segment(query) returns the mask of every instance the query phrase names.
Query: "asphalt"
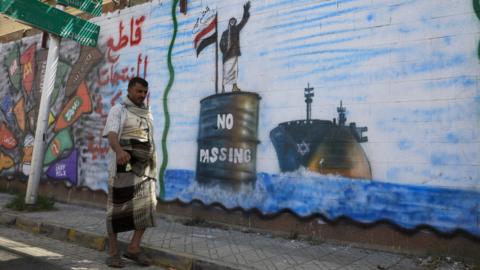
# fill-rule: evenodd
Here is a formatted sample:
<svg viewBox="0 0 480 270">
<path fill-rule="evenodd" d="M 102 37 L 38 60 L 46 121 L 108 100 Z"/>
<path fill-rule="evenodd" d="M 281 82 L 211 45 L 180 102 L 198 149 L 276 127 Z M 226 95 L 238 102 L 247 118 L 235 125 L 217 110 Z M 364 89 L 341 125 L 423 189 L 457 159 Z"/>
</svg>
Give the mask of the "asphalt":
<svg viewBox="0 0 480 270">
<path fill-rule="evenodd" d="M 43 261 L 32 256 L 27 256 L 13 252 L 10 250 L 0 246 L 0 269 L 4 269 L 27 270 L 31 270 L 33 265 L 35 265 L 35 270 L 46 270 L 59 269 L 55 264 Z M 66 269 L 61 269 L 64 270 Z"/>
<path fill-rule="evenodd" d="M 177 220 L 158 216 L 156 227 L 148 229 L 144 235 L 142 247 L 153 259 L 155 265 L 183 270 L 196 269 L 257 269 L 266 270 L 301 269 L 343 269 L 359 270 L 382 269 L 400 270 L 411 269 L 471 269 L 468 265 L 454 261 L 437 263 L 434 267 L 425 263 L 427 259 L 414 256 L 356 247 L 350 245 L 330 243 L 312 243 L 307 241 L 287 239 L 262 233 L 245 232 L 240 230 L 205 226 L 188 226 Z M 38 212 L 16 212 L 4 207 L 12 198 L 11 194 L 0 193 L 0 224 L 33 233 L 97 250 L 107 256 L 107 244 L 105 220 L 106 214 L 105 210 L 61 203 L 54 204 L 57 210 Z M 132 233 L 118 234 L 122 249 L 125 249 Z"/>
</svg>

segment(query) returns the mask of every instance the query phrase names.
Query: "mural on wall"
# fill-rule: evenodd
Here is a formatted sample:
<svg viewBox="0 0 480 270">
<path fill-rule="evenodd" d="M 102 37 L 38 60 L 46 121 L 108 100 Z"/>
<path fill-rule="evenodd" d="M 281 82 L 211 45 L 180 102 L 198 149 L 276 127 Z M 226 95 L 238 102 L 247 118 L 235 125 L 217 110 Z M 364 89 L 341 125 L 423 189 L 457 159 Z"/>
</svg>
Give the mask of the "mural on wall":
<svg viewBox="0 0 480 270">
<path fill-rule="evenodd" d="M 2 95 L 6 97 L 2 107 L 2 115 L 3 121 L 1 125 L 3 148 L 8 153 L 3 153 L 2 167 L 8 171 L 3 171 L 2 175 L 15 175 L 20 178 L 26 179 L 30 172 L 34 141 L 35 125 L 42 85 L 42 77 L 45 73 L 46 49 L 39 48 L 38 36 L 8 45 L 2 45 L 2 53 L 5 52 L 3 68 L 6 68 L 10 83 L 2 85 Z M 63 100 L 59 99 L 60 95 L 64 100 L 69 98 L 64 92 L 66 78 L 71 66 L 68 53 L 64 51 L 58 63 L 58 70 L 51 102 L 51 110 L 49 120 L 48 144 L 43 163 L 46 171 L 45 177 L 62 181 L 67 179 L 69 183 L 77 185 L 77 169 L 79 164 L 70 161 L 65 175 L 61 174 L 59 167 L 63 159 L 69 155 L 74 156 L 75 149 L 73 136 L 70 128 L 61 131 L 57 128 L 63 119 L 55 120 L 56 111 L 63 105 Z M 89 99 L 88 89 L 79 89 L 83 97 Z M 71 108 L 72 117 L 76 116 L 75 108 Z M 85 102 L 81 100 L 82 106 L 77 106 L 82 109 Z M 63 112 L 57 117 L 68 115 Z M 57 168 L 56 172 L 48 167 Z M 77 120 L 78 116 L 71 124 Z M 77 66 L 82 64 L 78 62 Z"/>
<path fill-rule="evenodd" d="M 142 24 L 146 17 L 141 15 L 128 19 L 129 25 L 128 37 L 124 33 L 124 21 L 120 20 L 117 25 L 119 33 L 114 34 L 120 38 L 116 44 L 113 35 L 106 37 L 103 47 L 93 48 L 79 45 L 72 41 L 62 40 L 62 44 L 55 83 L 51 98 L 51 109 L 49 119 L 48 142 L 43 161 L 44 167 L 44 180 L 64 182 L 68 186 L 85 186 L 94 190 L 107 188 L 106 176 L 108 144 L 100 135 L 106 120 L 108 109 L 119 101 L 123 89 L 118 86 L 119 82 L 125 82 L 134 76 L 146 76 L 148 57 L 139 52 L 135 66 L 123 66 L 117 71 L 116 64 L 121 56 L 114 54 L 128 46 L 136 46 L 142 42 Z M 2 76 L 8 77 L 8 83 L 1 86 L 0 90 L 5 98 L 1 105 L 0 144 L 1 142 L 0 174 L 4 176 L 13 175 L 25 180 L 30 173 L 37 113 L 42 85 L 46 67 L 47 50 L 39 47 L 41 37 L 37 36 L 2 46 Z M 104 90 L 106 85 L 113 85 L 114 94 Z"/>
<path fill-rule="evenodd" d="M 477 63 L 470 58 L 475 49 L 462 47 L 465 39 L 478 40 L 477 35 L 458 35 L 457 31 L 468 25 L 478 30 L 478 23 L 472 21 L 473 10 L 470 4 L 451 11 L 447 4 L 435 5 L 410 1 L 375 3 L 359 1 L 282 1 L 276 2 L 256 1 L 247 8 L 248 21 L 238 33 L 243 55 L 236 60 L 242 71 L 238 75 L 243 89 L 253 89 L 263 100 L 259 103 L 257 136 L 248 141 L 257 141 L 255 181 L 233 188 L 224 182 L 235 182 L 237 173 L 248 174 L 249 170 L 239 164 L 232 167 L 221 166 L 222 143 L 234 141 L 235 136 L 224 132 L 224 124 L 241 129 L 241 135 L 256 125 L 237 126 L 236 116 L 216 112 L 219 102 L 209 106 L 210 96 L 201 99 L 200 109 L 192 102 L 210 90 L 214 76 L 212 62 L 217 64 L 218 47 L 200 46 L 201 42 L 217 34 L 212 18 L 216 19 L 218 29 L 227 29 L 230 18 L 244 18 L 241 7 L 247 4 L 241 1 L 200 3 L 193 1 L 187 17 L 172 12 L 172 20 L 183 26 L 193 25 L 194 48 L 197 58 L 188 51 L 188 32 L 180 27 L 169 43 L 174 44 L 173 73 L 176 79 L 169 95 L 171 123 L 168 137 L 162 137 L 171 150 L 164 179 L 165 189 L 164 200 L 201 201 L 207 204 L 220 203 L 227 208 L 257 209 L 267 214 L 289 209 L 302 217 L 318 213 L 331 220 L 344 215 L 364 223 L 387 219 L 405 228 L 428 224 L 443 232 L 449 232 L 460 228 L 475 234 L 479 232 L 478 223 L 478 166 L 470 162 L 480 157 L 466 146 L 474 144 L 477 134 L 461 115 L 477 106 L 472 96 L 477 88 Z M 198 148 L 195 171 L 188 157 L 196 139 Z M 435 12 L 454 14 L 449 20 L 436 19 Z M 198 108 L 198 136 L 193 138 L 195 122 L 195 108 Z M 205 15 L 212 3 L 216 4 L 215 15 Z M 230 69 L 222 67 L 222 83 Z M 196 89 L 189 95 L 183 89 Z M 471 11 L 466 19 L 464 12 L 467 8 Z M 224 150 L 223 159 L 227 159 L 228 150 Z M 197 26 L 203 22 L 205 29 Z M 455 98 L 460 93 L 462 101 Z"/>
<path fill-rule="evenodd" d="M 350 0 L 320 1 L 309 0 L 281 1 L 209 0 L 188 2 L 188 13 L 180 13 L 179 0 L 154 1 L 93 19 L 102 28 L 97 48 L 81 47 L 70 41 L 63 40 L 51 111 L 47 150 L 44 159 L 44 179 L 106 191 L 108 142 L 100 136 L 108 110 L 123 98 L 129 78 L 136 76 L 146 77 L 150 84 L 149 101 L 154 117 L 159 169 L 159 197 L 165 201 L 220 203 L 226 208 L 257 209 L 266 215 L 288 209 L 300 216 L 319 214 L 328 219 L 347 217 L 366 223 L 387 220 L 409 230 L 426 224 L 442 232 L 464 231 L 480 236 L 480 177 L 478 71 L 480 25 L 478 1 L 385 1 Z M 4 97 L 0 103 L 0 176 L 28 175 L 33 145 L 33 138 L 46 50 L 39 47 L 39 36 L 1 45 L 0 95 Z"/>
</svg>

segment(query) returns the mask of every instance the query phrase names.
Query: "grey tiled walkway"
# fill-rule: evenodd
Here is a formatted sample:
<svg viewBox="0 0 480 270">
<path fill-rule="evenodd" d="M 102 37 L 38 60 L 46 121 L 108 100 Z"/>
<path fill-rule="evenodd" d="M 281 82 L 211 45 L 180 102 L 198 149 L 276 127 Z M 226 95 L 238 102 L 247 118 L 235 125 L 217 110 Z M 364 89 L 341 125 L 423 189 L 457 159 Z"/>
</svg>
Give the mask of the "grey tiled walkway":
<svg viewBox="0 0 480 270">
<path fill-rule="evenodd" d="M 235 230 L 204 227 L 186 226 L 178 222 L 157 218 L 157 227 L 147 230 L 143 242 L 145 247 L 164 252 L 171 256 L 179 258 L 195 258 L 209 261 L 209 266 L 201 269 L 213 268 L 218 269 L 265 269 L 270 270 L 299 269 L 349 269 L 353 270 L 366 269 L 433 269 L 429 267 L 423 267 L 417 264 L 418 259 L 404 255 L 328 243 L 314 244 L 304 241 L 292 240 L 273 237 L 257 233 L 247 233 Z M 58 211 L 46 212 L 18 213 L 7 210 L 3 207 L 9 200 L 11 195 L 0 193 L 0 213 L 12 215 L 19 218 L 33 222 L 52 225 L 58 227 L 80 231 L 87 235 L 106 236 L 105 219 L 105 210 L 95 209 L 57 203 Z M 463 264 L 455 264 L 442 269 L 469 269 Z M 130 233 L 119 234 L 121 240 L 128 242 L 131 235 Z"/>
<path fill-rule="evenodd" d="M 79 245 L 46 237 L 42 235 L 30 233 L 16 229 L 0 226 L 0 246 L 9 250 L 13 250 L 22 254 L 27 254 L 40 260 L 48 262 L 53 267 L 46 269 L 53 270 L 104 270 L 111 269 L 105 263 L 105 255 L 95 250 L 79 246 Z M 165 268 L 153 266 L 147 267 L 142 267 L 131 261 L 127 260 L 125 270 L 165 270 Z M 12 267 L 6 268 L 2 268 L 2 263 L 0 260 L 0 269 L 15 269 Z M 10 261 L 3 261 L 3 266 L 8 266 Z M 37 269 L 32 264 L 28 269 Z"/>
</svg>

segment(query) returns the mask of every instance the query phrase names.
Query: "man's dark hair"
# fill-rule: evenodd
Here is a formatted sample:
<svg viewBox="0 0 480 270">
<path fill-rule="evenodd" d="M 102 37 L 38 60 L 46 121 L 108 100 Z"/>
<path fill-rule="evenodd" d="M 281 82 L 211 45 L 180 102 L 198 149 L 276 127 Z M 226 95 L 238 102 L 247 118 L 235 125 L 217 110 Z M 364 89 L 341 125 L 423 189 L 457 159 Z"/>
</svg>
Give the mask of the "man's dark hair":
<svg viewBox="0 0 480 270">
<path fill-rule="evenodd" d="M 128 87 L 129 89 L 134 86 L 135 86 L 136 83 L 138 83 L 142 85 L 143 86 L 148 88 L 148 82 L 144 79 L 140 77 L 135 77 L 131 79 L 130 80 L 128 84 Z"/>
</svg>

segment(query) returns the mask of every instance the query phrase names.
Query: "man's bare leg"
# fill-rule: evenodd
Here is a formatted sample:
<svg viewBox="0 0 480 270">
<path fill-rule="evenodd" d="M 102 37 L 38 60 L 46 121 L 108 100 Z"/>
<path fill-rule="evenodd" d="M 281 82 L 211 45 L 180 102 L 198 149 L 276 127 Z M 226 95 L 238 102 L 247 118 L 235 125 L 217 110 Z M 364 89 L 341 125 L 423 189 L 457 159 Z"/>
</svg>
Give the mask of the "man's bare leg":
<svg viewBox="0 0 480 270">
<path fill-rule="evenodd" d="M 118 247 L 117 234 L 115 233 L 111 233 L 113 234 L 108 234 L 109 238 L 109 255 L 112 256 L 116 255 L 118 252 Z"/>
<path fill-rule="evenodd" d="M 130 243 L 128 246 L 127 251 L 130 253 L 136 253 L 140 252 L 140 246 L 141 240 L 145 231 L 145 229 L 140 229 L 142 230 L 135 230 Z"/>
</svg>

